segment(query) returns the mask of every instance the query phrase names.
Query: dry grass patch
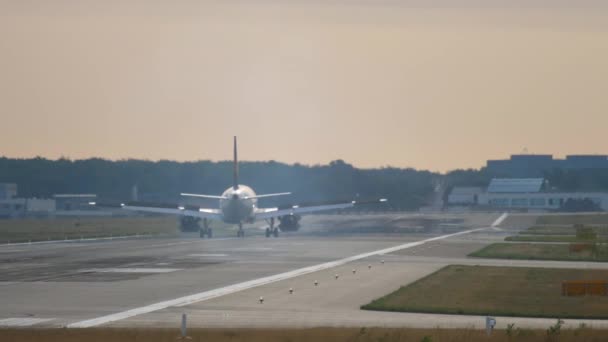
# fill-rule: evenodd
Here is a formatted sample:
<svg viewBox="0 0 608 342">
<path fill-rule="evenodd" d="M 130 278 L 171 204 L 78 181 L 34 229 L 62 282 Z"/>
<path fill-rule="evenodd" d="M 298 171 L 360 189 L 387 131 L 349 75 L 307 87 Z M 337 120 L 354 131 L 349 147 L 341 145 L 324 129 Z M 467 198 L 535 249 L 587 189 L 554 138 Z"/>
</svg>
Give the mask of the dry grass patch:
<svg viewBox="0 0 608 342">
<path fill-rule="evenodd" d="M 507 267 L 467 266 L 453 265 L 444 268 L 403 288 L 362 307 L 371 310 L 454 314 L 491 315 L 502 316 L 566 318 L 608 318 L 608 297 L 565 297 L 561 295 L 561 281 L 572 280 L 608 280 L 608 270 L 552 269 Z"/>
<path fill-rule="evenodd" d="M 444 341 L 459 342 L 503 342 L 516 340 L 525 342 L 546 341 L 604 341 L 608 331 L 585 328 L 585 329 L 562 330 L 555 340 L 543 330 L 529 330 L 515 329 L 509 333 L 503 330 L 496 330 L 491 337 L 487 337 L 484 331 L 469 329 L 430 329 L 364 328 L 314 328 L 312 329 L 193 329 L 188 332 L 191 338 L 185 341 L 250 342 L 295 342 L 324 341 L 391 342 L 395 341 L 404 342 L 440 342 Z M 18 329 L 0 330 L 0 340 L 8 342 L 33 342 L 37 341 L 54 342 L 133 342 L 137 341 L 156 342 L 173 342 L 181 340 L 177 329 L 34 329 L 27 330 Z"/>
</svg>

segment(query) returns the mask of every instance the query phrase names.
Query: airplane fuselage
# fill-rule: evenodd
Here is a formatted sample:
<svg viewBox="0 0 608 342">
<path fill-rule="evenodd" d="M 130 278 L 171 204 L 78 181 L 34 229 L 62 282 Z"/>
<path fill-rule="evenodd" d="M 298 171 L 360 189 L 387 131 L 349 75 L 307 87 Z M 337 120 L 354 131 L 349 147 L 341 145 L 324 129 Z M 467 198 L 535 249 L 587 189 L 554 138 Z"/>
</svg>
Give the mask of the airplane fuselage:
<svg viewBox="0 0 608 342">
<path fill-rule="evenodd" d="M 255 198 L 256 194 L 250 187 L 243 185 L 238 185 L 238 188 L 231 187 L 225 190 L 222 195 L 223 199 L 220 199 L 219 208 L 223 216 L 223 221 L 227 223 L 236 224 L 254 221 L 254 213 L 257 206 L 257 199 Z"/>
</svg>

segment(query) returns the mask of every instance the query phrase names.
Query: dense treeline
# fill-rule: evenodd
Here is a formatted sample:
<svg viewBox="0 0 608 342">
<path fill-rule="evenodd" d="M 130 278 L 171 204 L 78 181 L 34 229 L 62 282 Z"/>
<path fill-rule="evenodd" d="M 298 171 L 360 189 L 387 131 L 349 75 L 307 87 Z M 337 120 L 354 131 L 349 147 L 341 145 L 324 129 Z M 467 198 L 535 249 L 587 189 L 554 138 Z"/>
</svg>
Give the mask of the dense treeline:
<svg viewBox="0 0 608 342">
<path fill-rule="evenodd" d="M 137 185 L 140 200 L 169 202 L 177 200 L 180 192 L 219 194 L 232 184 L 232 163 L 204 161 L 190 162 L 129 160 L 113 161 L 101 159 L 73 160 L 66 159 L 50 160 L 42 158 L 26 159 L 0 158 L 0 182 L 18 183 L 20 197 L 49 197 L 57 193 L 93 193 L 106 200 L 130 200 L 133 186 Z M 292 191 L 293 195 L 289 197 L 268 199 L 266 203 L 281 204 L 292 202 L 335 200 L 358 198 L 364 199 L 382 197 L 389 198 L 391 208 L 416 209 L 426 204 L 433 193 L 433 185 L 438 175 L 430 172 L 396 168 L 358 169 L 338 159 L 328 165 L 307 166 L 298 164 L 290 165 L 273 161 L 263 162 L 240 162 L 240 183 L 252 186 L 257 193 Z"/>
</svg>

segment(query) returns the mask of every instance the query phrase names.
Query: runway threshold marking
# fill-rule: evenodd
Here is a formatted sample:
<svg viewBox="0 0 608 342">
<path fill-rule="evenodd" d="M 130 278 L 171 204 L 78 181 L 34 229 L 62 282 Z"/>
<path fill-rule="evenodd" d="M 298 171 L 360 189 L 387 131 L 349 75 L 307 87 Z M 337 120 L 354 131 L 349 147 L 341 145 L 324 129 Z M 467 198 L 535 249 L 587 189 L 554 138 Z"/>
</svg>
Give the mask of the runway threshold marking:
<svg viewBox="0 0 608 342">
<path fill-rule="evenodd" d="M 333 261 L 294 270 L 274 275 L 243 282 L 212 290 L 202 292 L 137 308 L 100 317 L 68 324 L 66 328 L 84 328 L 93 327 L 164 309 L 170 307 L 180 307 L 234 293 L 256 287 L 288 279 L 307 274 L 343 265 L 355 261 L 373 256 L 387 254 L 397 251 L 421 245 L 430 242 L 467 234 L 482 230 L 489 229 L 486 227 L 463 231 L 399 245 L 383 249 L 365 253 Z"/>
</svg>

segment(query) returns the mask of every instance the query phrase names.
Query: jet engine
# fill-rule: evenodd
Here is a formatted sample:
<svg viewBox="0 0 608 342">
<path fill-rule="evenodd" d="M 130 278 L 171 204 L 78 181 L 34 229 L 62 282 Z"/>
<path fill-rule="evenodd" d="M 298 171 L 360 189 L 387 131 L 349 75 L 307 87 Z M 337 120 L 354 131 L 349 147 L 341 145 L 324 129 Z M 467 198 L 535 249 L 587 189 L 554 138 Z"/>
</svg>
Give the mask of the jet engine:
<svg viewBox="0 0 608 342">
<path fill-rule="evenodd" d="M 280 221 L 279 228 L 283 231 L 296 231 L 300 228 L 299 222 L 301 218 L 301 216 L 300 215 L 290 214 L 291 215 L 286 215 L 278 217 L 279 223 Z"/>
</svg>

